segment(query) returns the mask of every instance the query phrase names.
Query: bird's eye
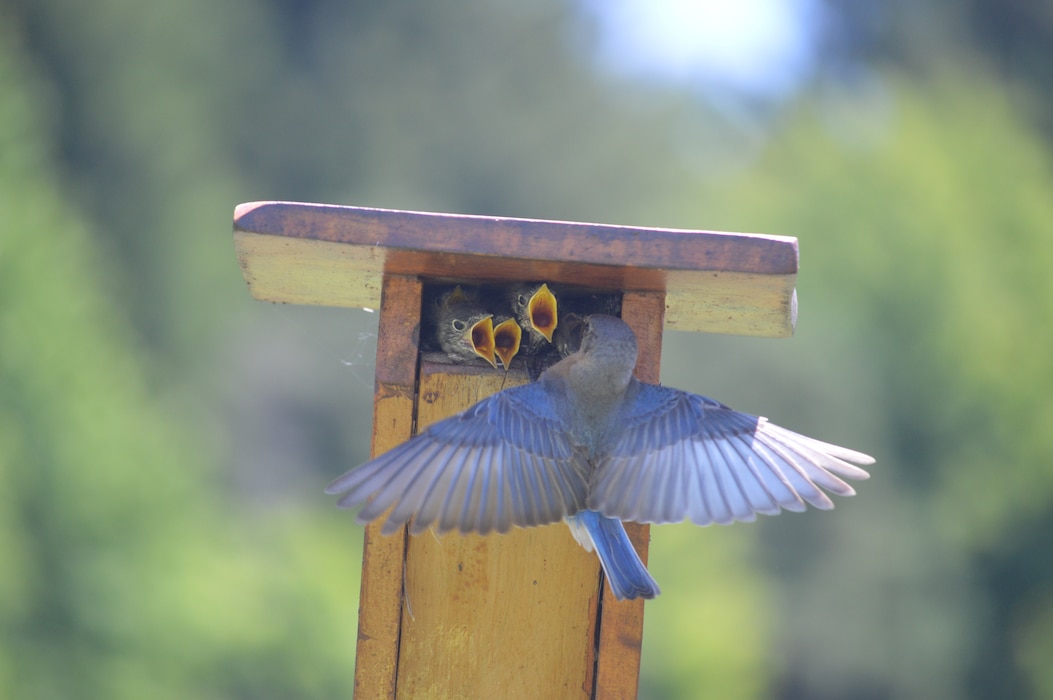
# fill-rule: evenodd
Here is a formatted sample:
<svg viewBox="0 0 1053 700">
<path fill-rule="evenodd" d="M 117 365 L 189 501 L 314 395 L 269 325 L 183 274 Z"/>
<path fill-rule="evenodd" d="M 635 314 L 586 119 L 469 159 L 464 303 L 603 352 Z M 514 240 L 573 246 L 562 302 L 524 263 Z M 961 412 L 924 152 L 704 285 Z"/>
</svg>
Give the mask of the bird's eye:
<svg viewBox="0 0 1053 700">
<path fill-rule="evenodd" d="M 458 319 L 454 319 L 451 324 L 453 329 L 458 332 L 464 332 L 467 328 L 467 324 L 465 321 Z"/>
<path fill-rule="evenodd" d="M 524 294 L 520 293 L 517 297 L 517 303 L 521 306 L 526 306 L 528 303 L 528 299 Z"/>
</svg>

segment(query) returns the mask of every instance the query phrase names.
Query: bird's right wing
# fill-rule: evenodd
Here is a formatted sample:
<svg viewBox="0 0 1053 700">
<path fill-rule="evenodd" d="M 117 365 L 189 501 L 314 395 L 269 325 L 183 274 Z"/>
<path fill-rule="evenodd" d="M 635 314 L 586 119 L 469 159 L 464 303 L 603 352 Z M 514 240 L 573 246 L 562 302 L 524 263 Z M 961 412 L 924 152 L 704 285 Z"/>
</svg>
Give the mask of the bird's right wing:
<svg viewBox="0 0 1053 700">
<path fill-rule="evenodd" d="M 328 494 L 344 493 L 338 505 L 346 508 L 364 505 L 357 518 L 362 523 L 373 520 L 392 507 L 382 531 L 388 535 L 412 519 L 411 531 L 416 534 L 434 525 L 439 532 L 507 532 L 513 525 L 527 527 L 555 522 L 584 508 L 587 491 L 585 457 L 574 448 L 560 424 L 557 403 L 541 384 L 536 383 L 501 391 L 461 413 L 433 424 L 419 435 L 336 479 L 325 489 Z"/>
</svg>

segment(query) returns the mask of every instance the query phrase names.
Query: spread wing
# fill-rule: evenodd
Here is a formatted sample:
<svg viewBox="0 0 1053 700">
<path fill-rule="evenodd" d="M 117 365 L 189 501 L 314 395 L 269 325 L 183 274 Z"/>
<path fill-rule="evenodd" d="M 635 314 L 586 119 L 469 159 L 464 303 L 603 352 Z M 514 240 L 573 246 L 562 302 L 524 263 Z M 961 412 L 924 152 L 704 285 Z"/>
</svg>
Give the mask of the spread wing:
<svg viewBox="0 0 1053 700">
<path fill-rule="evenodd" d="M 497 393 L 459 414 L 436 423 L 414 438 L 334 480 L 325 491 L 330 494 L 345 493 L 337 505 L 348 508 L 363 505 L 357 520 L 368 523 L 393 507 L 381 532 L 390 534 L 412 519 L 411 531 L 416 535 L 434 524 L 439 533 L 456 529 L 465 532 L 506 532 L 513 526 L 533 526 L 555 522 L 584 508 L 587 492 L 587 464 L 583 454 L 575 449 L 562 428 L 554 399 L 542 384 L 531 384 Z"/>
<path fill-rule="evenodd" d="M 855 495 L 853 488 L 840 478 L 865 479 L 870 475 L 855 465 L 873 464 L 872 456 L 812 439 L 770 423 L 766 419 L 737 412 L 709 398 L 673 389 L 634 382 L 630 388 L 620 436 L 592 476 L 588 507 L 610 517 L 649 523 L 672 523 L 687 519 L 698 525 L 754 520 L 757 513 L 776 514 L 782 509 L 801 511 L 809 504 L 821 509 L 831 509 L 834 504 L 822 489 L 841 496 Z"/>
</svg>

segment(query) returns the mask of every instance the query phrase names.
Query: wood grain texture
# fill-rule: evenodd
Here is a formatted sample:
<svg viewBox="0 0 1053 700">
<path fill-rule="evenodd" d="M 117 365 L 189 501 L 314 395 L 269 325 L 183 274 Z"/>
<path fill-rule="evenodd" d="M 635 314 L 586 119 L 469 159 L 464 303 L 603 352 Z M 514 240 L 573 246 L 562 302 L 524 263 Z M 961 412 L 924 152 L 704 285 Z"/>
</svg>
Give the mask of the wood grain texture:
<svg viewBox="0 0 1053 700">
<path fill-rule="evenodd" d="M 622 601 L 616 599 L 606 585 L 602 591 L 596 676 L 594 697 L 599 700 L 636 698 L 638 689 L 640 661 L 643 637 L 644 600 Z M 659 382 L 660 368 L 664 301 L 660 293 L 629 293 L 623 296 L 622 317 L 636 333 L 639 345 L 639 354 L 635 375 L 642 381 L 653 383 Z M 626 522 L 625 528 L 643 562 L 647 564 L 650 529 L 647 525 Z"/>
<path fill-rule="evenodd" d="M 417 276 L 438 281 L 483 282 L 538 280 L 613 290 L 665 292 L 667 324 L 676 329 L 781 337 L 791 335 L 795 321 L 794 292 L 799 259 L 796 238 L 750 234 L 632 227 L 494 217 L 469 216 L 281 202 L 258 202 L 239 205 L 235 210 L 234 239 L 239 262 L 254 297 L 277 302 L 376 308 L 383 273 Z"/>
<path fill-rule="evenodd" d="M 563 523 L 488 536 L 449 534 L 439 538 L 430 532 L 409 539 L 406 569 L 406 602 L 402 625 L 397 696 L 411 698 L 589 698 L 591 693 L 594 661 L 595 617 L 599 591 L 599 561 L 578 546 Z M 418 415 L 420 427 L 459 411 L 502 388 L 526 382 L 526 375 L 483 369 L 471 374 L 460 368 L 424 362 L 421 369 Z"/>
<path fill-rule="evenodd" d="M 355 696 L 365 698 L 394 698 L 396 693 L 400 622 L 402 610 L 403 569 L 407 536 L 405 530 L 394 536 L 381 536 L 382 520 L 366 526 L 365 532 L 355 669 Z M 377 456 L 410 438 L 414 420 L 414 397 L 416 384 L 421 285 L 415 278 L 389 276 L 384 279 L 377 350 L 372 443 L 371 456 Z"/>
</svg>

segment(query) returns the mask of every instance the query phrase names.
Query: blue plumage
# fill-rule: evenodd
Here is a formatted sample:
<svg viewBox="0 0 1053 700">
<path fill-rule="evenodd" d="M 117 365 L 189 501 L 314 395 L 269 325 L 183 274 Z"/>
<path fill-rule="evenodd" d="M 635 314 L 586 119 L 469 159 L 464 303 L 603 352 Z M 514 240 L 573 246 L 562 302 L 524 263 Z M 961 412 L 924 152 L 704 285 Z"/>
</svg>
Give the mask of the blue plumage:
<svg viewBox="0 0 1053 700">
<path fill-rule="evenodd" d="M 868 455 L 808 438 L 699 395 L 637 381 L 631 374 L 636 361 L 636 338 L 625 323 L 608 315 L 587 317 L 580 349 L 546 370 L 534 384 L 503 390 L 459 414 L 434 424 L 416 437 L 334 480 L 326 492 L 341 495 L 340 507 L 362 507 L 357 518 L 364 523 L 388 514 L 382 532 L 389 535 L 408 522 L 413 535 L 427 530 L 490 533 L 566 520 L 582 545 L 597 552 L 616 597 L 653 597 L 659 590 L 630 545 L 620 520 L 654 523 L 689 521 L 699 525 L 755 520 L 756 515 L 834 506 L 825 491 L 847 497 L 855 492 L 842 478 L 865 479 L 869 475 L 857 465 L 874 463 Z"/>
</svg>

